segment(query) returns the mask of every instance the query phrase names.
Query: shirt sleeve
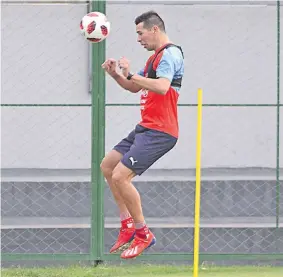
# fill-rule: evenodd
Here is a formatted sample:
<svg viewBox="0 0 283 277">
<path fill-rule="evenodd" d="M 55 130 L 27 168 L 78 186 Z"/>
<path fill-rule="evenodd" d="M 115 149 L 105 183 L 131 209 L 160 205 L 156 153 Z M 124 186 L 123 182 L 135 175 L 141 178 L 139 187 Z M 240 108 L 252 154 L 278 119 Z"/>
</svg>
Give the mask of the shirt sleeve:
<svg viewBox="0 0 283 277">
<path fill-rule="evenodd" d="M 178 66 L 182 60 L 182 58 L 180 50 L 175 48 L 170 48 L 172 49 L 165 49 L 163 53 L 162 57 L 156 70 L 156 76 L 159 78 L 167 78 L 171 83 L 173 79 L 179 66 Z"/>
</svg>

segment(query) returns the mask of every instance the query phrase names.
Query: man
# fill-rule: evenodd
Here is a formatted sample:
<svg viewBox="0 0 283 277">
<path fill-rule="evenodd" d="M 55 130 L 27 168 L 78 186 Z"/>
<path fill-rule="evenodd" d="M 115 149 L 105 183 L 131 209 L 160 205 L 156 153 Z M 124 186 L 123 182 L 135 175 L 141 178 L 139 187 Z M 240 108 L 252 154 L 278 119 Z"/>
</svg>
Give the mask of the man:
<svg viewBox="0 0 283 277">
<path fill-rule="evenodd" d="M 141 100 L 141 121 L 130 134 L 119 143 L 106 155 L 101 164 L 101 169 L 106 180 L 110 187 L 120 212 L 121 227 L 118 239 L 109 252 L 113 253 L 124 250 L 121 254 L 121 258 L 127 259 L 134 258 L 156 243 L 156 239 L 147 226 L 143 215 L 140 196 L 132 182 L 133 177 L 140 175 L 144 172 L 155 162 L 174 147 L 177 141 L 179 132 L 178 127 L 177 104 L 184 68 L 183 54 L 181 48 L 171 43 L 166 33 L 164 23 L 160 16 L 154 11 L 150 11 L 138 16 L 135 20 L 138 41 L 147 51 L 156 51 L 148 60 L 144 68 L 135 75 L 130 72 L 129 60 L 122 58 L 118 61 L 118 66 L 122 71 L 122 75 L 116 71 L 117 62 L 113 59 L 108 59 L 102 64 L 102 68 L 123 88 L 133 93 L 137 93 L 142 89 Z"/>
</svg>

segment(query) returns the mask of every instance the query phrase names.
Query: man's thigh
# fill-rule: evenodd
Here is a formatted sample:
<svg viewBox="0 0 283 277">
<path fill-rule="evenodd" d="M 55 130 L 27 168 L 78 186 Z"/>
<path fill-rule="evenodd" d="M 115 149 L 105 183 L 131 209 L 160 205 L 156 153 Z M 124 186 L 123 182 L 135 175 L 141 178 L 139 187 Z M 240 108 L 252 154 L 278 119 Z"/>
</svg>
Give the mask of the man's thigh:
<svg viewBox="0 0 283 277">
<path fill-rule="evenodd" d="M 135 139 L 133 144 L 127 153 L 125 153 L 121 161 L 125 166 L 132 170 L 135 174 L 140 175 L 144 172 L 153 164 L 165 154 L 171 150 L 175 146 L 177 139 L 171 135 L 161 132 L 153 130 L 145 129 L 145 132 L 135 133 Z"/>
<path fill-rule="evenodd" d="M 113 149 L 108 153 L 106 154 L 101 163 L 101 169 L 102 169 L 104 173 L 106 173 L 110 174 L 114 169 L 120 161 L 123 156 L 121 153 Z"/>
</svg>

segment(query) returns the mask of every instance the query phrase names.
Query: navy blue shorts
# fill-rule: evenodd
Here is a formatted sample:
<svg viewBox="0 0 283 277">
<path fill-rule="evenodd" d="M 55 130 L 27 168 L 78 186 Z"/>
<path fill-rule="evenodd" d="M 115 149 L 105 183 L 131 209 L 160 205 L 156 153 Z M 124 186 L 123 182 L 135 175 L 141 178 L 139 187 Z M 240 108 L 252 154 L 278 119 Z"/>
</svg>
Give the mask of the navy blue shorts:
<svg viewBox="0 0 283 277">
<path fill-rule="evenodd" d="M 125 138 L 113 148 L 115 150 L 119 152 L 123 155 L 121 161 L 125 166 L 129 168 L 138 175 L 140 175 L 144 172 L 155 162 L 174 147 L 177 142 L 177 138 L 163 132 L 146 128 L 138 124 L 135 129 Z"/>
</svg>

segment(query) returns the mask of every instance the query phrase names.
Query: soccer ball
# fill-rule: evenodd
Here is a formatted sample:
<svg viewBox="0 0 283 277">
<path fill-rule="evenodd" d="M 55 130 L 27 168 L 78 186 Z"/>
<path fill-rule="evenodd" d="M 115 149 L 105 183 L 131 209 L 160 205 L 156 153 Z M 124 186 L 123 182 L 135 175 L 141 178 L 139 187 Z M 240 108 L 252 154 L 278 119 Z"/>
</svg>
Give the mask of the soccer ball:
<svg viewBox="0 0 283 277">
<path fill-rule="evenodd" d="M 80 29 L 83 36 L 89 41 L 93 43 L 97 43 L 107 38 L 110 32 L 110 22 L 109 22 L 104 14 L 100 12 L 90 12 L 83 17 L 80 23 Z"/>
</svg>

